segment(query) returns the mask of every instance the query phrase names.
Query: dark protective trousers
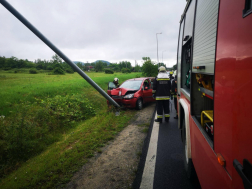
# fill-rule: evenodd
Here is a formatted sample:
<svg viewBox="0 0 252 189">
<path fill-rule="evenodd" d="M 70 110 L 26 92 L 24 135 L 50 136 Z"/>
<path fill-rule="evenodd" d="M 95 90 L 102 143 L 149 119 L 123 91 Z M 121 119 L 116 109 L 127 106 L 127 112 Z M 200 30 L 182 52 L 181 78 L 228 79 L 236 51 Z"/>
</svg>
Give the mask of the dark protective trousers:
<svg viewBox="0 0 252 189">
<path fill-rule="evenodd" d="M 157 110 L 157 118 L 159 122 L 162 122 L 163 113 L 164 113 L 165 121 L 167 121 L 168 123 L 170 115 L 169 112 L 170 114 L 169 105 L 169 100 L 156 100 Z"/>
<path fill-rule="evenodd" d="M 176 115 L 178 115 L 177 110 L 177 97 L 174 97 L 174 104 L 176 112 Z"/>
</svg>

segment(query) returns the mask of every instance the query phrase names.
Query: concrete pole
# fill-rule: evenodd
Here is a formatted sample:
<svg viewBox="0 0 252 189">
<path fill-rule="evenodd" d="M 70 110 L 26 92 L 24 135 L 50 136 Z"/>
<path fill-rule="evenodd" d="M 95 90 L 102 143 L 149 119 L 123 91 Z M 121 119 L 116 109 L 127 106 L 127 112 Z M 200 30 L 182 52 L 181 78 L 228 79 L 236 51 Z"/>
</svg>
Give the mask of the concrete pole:
<svg viewBox="0 0 252 189">
<path fill-rule="evenodd" d="M 102 89 L 88 76 L 75 64 L 65 55 L 55 46 L 41 33 L 27 20 L 16 10 L 5 0 L 0 0 L 0 3 L 8 10 L 19 20 L 28 28 L 38 37 L 49 47 L 58 55 L 67 63 L 78 73 L 91 85 L 103 96 L 112 104 L 117 107 L 120 107 L 118 103 L 117 103 Z"/>
</svg>

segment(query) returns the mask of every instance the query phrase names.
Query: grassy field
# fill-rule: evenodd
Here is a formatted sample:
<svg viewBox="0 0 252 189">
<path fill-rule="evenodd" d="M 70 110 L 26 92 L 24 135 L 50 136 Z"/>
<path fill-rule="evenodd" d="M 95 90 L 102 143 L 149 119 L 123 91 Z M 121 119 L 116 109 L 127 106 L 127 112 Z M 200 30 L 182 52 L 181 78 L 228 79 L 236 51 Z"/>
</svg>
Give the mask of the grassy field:
<svg viewBox="0 0 252 189">
<path fill-rule="evenodd" d="M 25 101 L 35 102 L 35 97 L 40 98 L 44 98 L 53 97 L 57 95 L 75 94 L 80 93 L 84 95 L 91 96 L 89 90 L 94 91 L 90 84 L 87 82 L 80 76 L 77 73 L 64 75 L 47 75 L 46 73 L 42 74 L 19 74 L 3 72 L 0 71 L 0 85 L 1 89 L 0 96 L 0 115 L 8 116 L 12 111 L 16 111 L 11 108 L 14 104 L 18 104 Z M 118 77 L 120 83 L 139 74 L 134 73 L 128 74 L 117 73 L 115 74 L 93 73 L 87 73 L 87 75 L 95 81 L 102 89 L 106 90 L 108 82 L 113 80 L 114 77 Z"/>
<path fill-rule="evenodd" d="M 50 188 L 58 186 L 62 186 L 67 183 L 74 173 L 96 152 L 100 152 L 100 148 L 108 141 L 114 138 L 117 133 L 123 129 L 134 115 L 135 111 L 133 110 L 121 112 L 120 116 L 116 117 L 113 111 L 107 108 L 106 100 L 96 91 L 81 77 L 77 73 L 64 75 L 48 75 L 44 73 L 37 74 L 11 73 L 0 71 L 0 116 L 3 115 L 0 119 L 0 154 L 8 154 L 5 156 L 1 156 L 0 161 L 1 180 L 0 181 L 1 188 Z M 127 79 L 136 77 L 137 73 L 125 74 L 118 73 L 114 74 L 94 73 L 87 73 L 102 89 L 106 90 L 108 82 L 113 80 L 114 77 L 118 77 L 120 83 Z"/>
</svg>

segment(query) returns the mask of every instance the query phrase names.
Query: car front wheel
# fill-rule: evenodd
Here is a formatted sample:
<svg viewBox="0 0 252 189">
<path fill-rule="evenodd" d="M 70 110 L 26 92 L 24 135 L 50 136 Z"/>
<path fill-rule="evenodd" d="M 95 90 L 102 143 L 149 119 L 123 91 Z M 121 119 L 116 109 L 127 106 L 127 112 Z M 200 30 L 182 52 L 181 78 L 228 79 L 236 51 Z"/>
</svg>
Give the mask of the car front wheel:
<svg viewBox="0 0 252 189">
<path fill-rule="evenodd" d="M 141 110 L 143 107 L 143 103 L 142 99 L 138 99 L 136 103 L 136 109 Z"/>
</svg>

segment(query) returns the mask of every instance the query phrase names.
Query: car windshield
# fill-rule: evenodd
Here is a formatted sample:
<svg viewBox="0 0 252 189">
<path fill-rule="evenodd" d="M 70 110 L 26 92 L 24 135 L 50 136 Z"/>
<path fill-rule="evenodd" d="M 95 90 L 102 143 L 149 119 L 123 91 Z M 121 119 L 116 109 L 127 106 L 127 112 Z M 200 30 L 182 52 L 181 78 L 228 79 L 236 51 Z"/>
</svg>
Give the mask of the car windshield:
<svg viewBox="0 0 252 189">
<path fill-rule="evenodd" d="M 128 80 L 130 81 L 126 81 L 119 87 L 122 88 L 123 88 L 135 90 L 139 90 L 142 82 L 141 80 Z"/>
</svg>

